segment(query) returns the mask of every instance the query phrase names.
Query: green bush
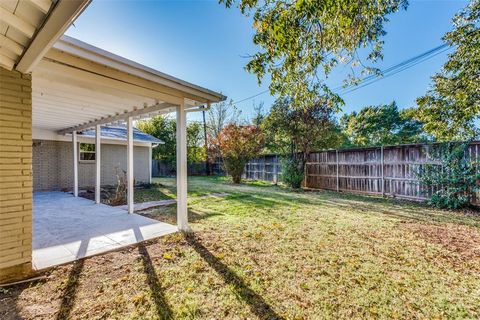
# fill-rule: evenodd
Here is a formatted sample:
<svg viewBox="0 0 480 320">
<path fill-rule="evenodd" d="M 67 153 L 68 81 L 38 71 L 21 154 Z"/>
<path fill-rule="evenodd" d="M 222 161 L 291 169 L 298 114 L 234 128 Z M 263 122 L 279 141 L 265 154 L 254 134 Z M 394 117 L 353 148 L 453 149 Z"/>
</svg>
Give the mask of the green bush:
<svg viewBox="0 0 480 320">
<path fill-rule="evenodd" d="M 417 175 L 422 183 L 427 187 L 434 190 L 429 200 L 429 204 L 435 207 L 449 209 L 457 209 L 470 206 L 472 200 L 475 194 L 480 188 L 479 182 L 480 178 L 480 173 L 477 173 L 477 167 L 479 164 L 474 162 L 468 155 L 468 143 L 454 143 L 450 142 L 435 146 L 431 153 L 431 157 L 434 163 L 422 165 Z"/>
<path fill-rule="evenodd" d="M 294 156 L 289 156 L 291 157 L 286 157 L 281 160 L 282 172 L 282 181 L 288 186 L 292 188 L 300 188 L 302 182 L 304 178 L 304 165 L 302 161 Z"/>
</svg>

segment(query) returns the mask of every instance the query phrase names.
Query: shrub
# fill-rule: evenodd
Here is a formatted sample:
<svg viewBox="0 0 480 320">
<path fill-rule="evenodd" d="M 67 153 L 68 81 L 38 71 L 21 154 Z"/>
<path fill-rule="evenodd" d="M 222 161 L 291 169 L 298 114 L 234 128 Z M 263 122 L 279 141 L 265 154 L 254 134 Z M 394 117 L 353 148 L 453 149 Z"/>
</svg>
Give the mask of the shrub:
<svg viewBox="0 0 480 320">
<path fill-rule="evenodd" d="M 432 150 L 432 157 L 435 163 L 426 164 L 421 167 L 418 173 L 418 177 L 423 184 L 434 191 L 429 200 L 429 204 L 435 207 L 450 209 L 457 209 L 470 206 L 475 193 L 480 189 L 479 183 L 480 177 L 480 173 L 477 173 L 477 167 L 479 164 L 474 162 L 468 155 L 467 150 L 469 143 L 453 143 L 444 143 Z"/>
<path fill-rule="evenodd" d="M 302 182 L 304 178 L 304 162 L 294 156 L 290 156 L 288 157 L 282 158 L 281 162 L 282 168 L 282 181 L 288 186 L 294 188 L 300 188 Z"/>
<path fill-rule="evenodd" d="M 243 126 L 234 124 L 230 124 L 225 127 L 222 130 L 214 143 L 217 145 L 222 157 L 227 174 L 231 176 L 234 183 L 240 183 L 244 168 L 247 162 L 258 155 L 262 149 L 264 144 L 263 134 L 259 128 L 255 126 Z"/>
</svg>

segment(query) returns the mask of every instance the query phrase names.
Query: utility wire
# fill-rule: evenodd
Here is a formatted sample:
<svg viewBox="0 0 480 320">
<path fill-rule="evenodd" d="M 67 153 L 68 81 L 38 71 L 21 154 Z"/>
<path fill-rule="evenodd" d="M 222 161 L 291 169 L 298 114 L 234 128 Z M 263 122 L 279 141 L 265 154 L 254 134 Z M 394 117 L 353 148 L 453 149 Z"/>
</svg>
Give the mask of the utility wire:
<svg viewBox="0 0 480 320">
<path fill-rule="evenodd" d="M 345 87 L 341 86 L 337 87 L 331 90 L 338 94 L 342 94 L 342 95 L 350 93 L 367 86 L 376 82 L 387 78 L 421 63 L 451 49 L 448 43 L 445 43 L 406 60 L 382 70 L 380 75 L 371 75 L 364 77 L 366 78 L 361 79 L 359 83 L 350 85 Z M 235 104 L 243 102 L 264 94 L 270 90 L 268 89 L 260 92 L 254 95 L 232 102 Z"/>
<path fill-rule="evenodd" d="M 351 85 L 344 88 L 339 93 L 338 88 L 336 93 L 344 95 L 350 93 L 367 86 L 376 82 L 387 78 L 421 63 L 451 49 L 448 45 L 442 45 L 426 52 L 413 58 L 411 58 L 398 64 L 381 71 L 381 75 L 373 75 L 366 77 L 360 81 L 360 83 L 356 85 Z"/>
</svg>

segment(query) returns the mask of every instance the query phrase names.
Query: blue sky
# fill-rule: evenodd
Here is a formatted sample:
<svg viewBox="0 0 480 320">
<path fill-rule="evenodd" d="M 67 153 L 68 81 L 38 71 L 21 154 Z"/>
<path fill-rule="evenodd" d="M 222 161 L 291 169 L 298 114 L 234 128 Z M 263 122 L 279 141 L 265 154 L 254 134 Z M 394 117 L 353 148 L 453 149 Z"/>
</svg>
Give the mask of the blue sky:
<svg viewBox="0 0 480 320">
<path fill-rule="evenodd" d="M 268 81 L 259 87 L 255 76 L 246 72 L 244 67 L 248 60 L 245 55 L 256 53 L 257 49 L 252 42 L 253 32 L 250 19 L 241 15 L 236 8 L 227 9 L 214 0 L 180 1 L 116 1 L 94 0 L 68 31 L 68 35 L 166 73 L 222 93 L 235 101 L 250 97 L 268 88 Z M 452 28 L 451 18 L 468 2 L 456 0 L 417 1 L 413 0 L 406 11 L 402 11 L 390 16 L 390 21 L 386 26 L 384 53 L 384 60 L 375 66 L 381 68 L 388 67 L 442 44 L 441 37 Z M 344 113 L 360 109 L 365 106 L 386 103 L 395 100 L 401 108 L 415 106 L 415 99 L 426 92 L 430 83 L 430 77 L 441 68 L 448 54 L 444 53 L 407 70 L 341 97 L 345 100 Z M 267 109 L 275 99 L 267 93 L 239 104 L 244 118 L 250 117 L 253 111 L 253 104 L 263 102 Z M 334 88 L 342 83 L 341 72 L 334 72 L 328 80 Z M 199 120 L 199 114 L 190 114 L 188 120 Z"/>
</svg>

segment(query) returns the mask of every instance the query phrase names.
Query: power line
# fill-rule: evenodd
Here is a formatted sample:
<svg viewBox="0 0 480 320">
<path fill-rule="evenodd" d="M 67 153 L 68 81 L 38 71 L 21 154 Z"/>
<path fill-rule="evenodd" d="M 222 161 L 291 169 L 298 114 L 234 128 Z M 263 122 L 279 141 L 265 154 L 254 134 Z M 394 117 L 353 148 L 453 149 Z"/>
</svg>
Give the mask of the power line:
<svg viewBox="0 0 480 320">
<path fill-rule="evenodd" d="M 332 91 L 338 94 L 347 94 L 367 86 L 376 82 L 387 78 L 421 63 L 451 49 L 448 43 L 445 43 L 406 60 L 382 70 L 380 75 L 371 75 L 364 77 L 366 78 L 361 79 L 359 83 L 350 85 L 345 87 L 341 86 L 332 89 Z M 253 95 L 234 102 L 232 103 L 235 104 L 240 103 L 249 100 L 266 93 L 270 90 L 268 89 Z"/>
<path fill-rule="evenodd" d="M 376 82 L 387 78 L 421 63 L 451 49 L 448 44 L 444 44 L 414 57 L 406 60 L 400 63 L 381 71 L 381 75 L 372 75 L 365 78 L 361 80 L 359 84 L 347 86 L 340 92 L 338 92 L 338 87 L 336 93 L 344 95 L 350 93 L 367 86 Z"/>
<path fill-rule="evenodd" d="M 249 97 L 236 101 L 232 102 L 232 104 L 235 104 L 246 101 L 261 95 L 269 91 L 269 89 L 267 89 Z"/>
</svg>

